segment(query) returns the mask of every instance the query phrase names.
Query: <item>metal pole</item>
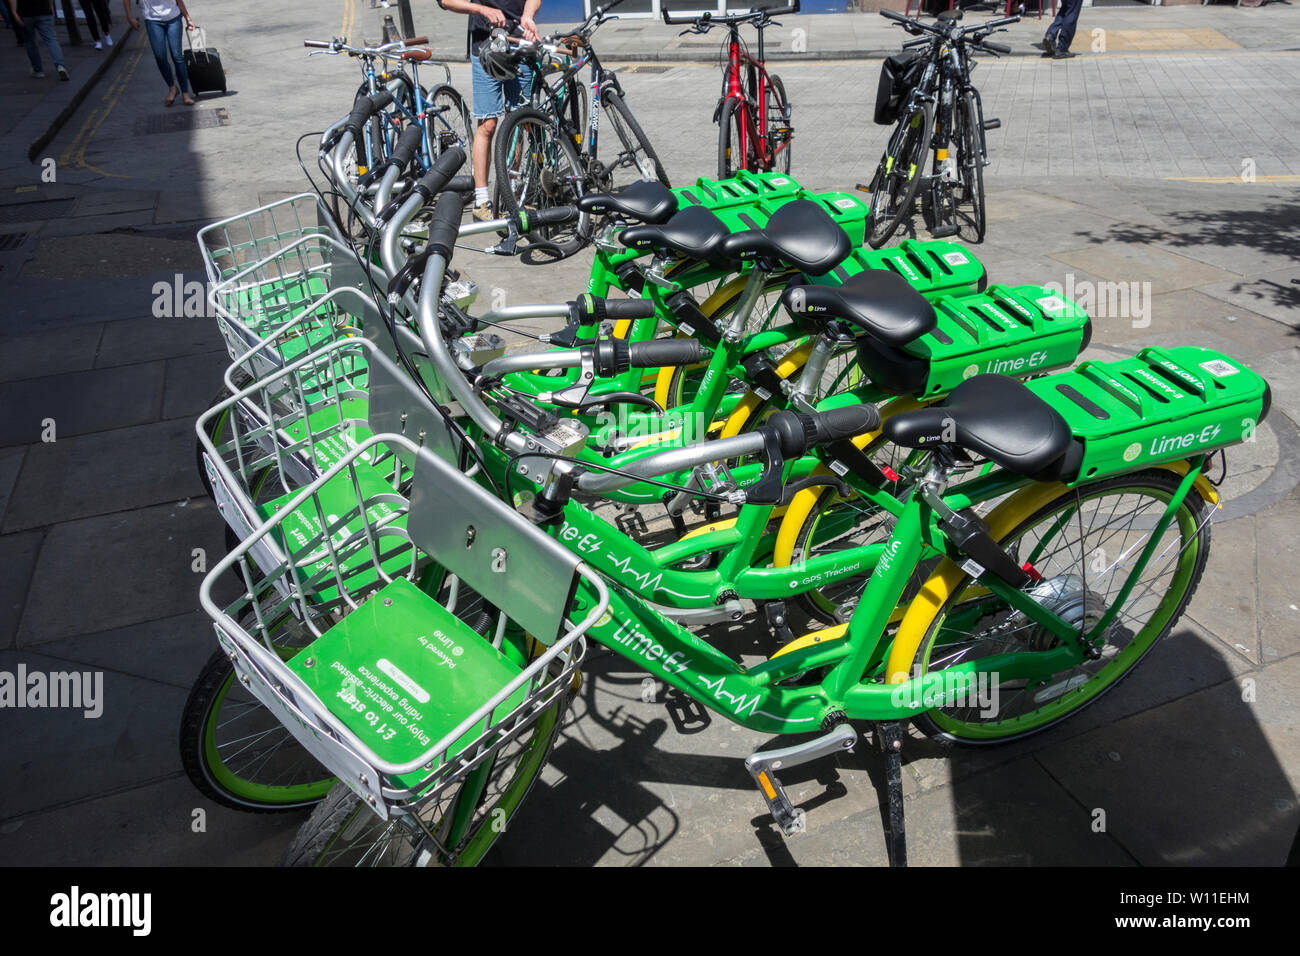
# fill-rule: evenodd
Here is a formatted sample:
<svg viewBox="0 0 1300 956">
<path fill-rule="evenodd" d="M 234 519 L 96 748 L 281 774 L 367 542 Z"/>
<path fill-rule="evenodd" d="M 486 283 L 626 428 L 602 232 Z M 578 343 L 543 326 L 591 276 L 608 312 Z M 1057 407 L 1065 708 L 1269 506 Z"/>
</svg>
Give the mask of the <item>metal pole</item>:
<svg viewBox="0 0 1300 956">
<path fill-rule="evenodd" d="M 416 36 L 411 5 L 410 0 L 399 0 L 399 9 L 403 38 L 407 38 Z"/>
</svg>

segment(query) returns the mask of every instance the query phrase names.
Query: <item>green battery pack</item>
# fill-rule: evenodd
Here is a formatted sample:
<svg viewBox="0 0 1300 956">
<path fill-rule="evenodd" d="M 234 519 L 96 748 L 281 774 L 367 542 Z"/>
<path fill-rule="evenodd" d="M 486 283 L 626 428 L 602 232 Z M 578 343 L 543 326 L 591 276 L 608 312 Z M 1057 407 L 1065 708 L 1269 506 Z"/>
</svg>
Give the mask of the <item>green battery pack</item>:
<svg viewBox="0 0 1300 956">
<path fill-rule="evenodd" d="M 859 340 L 858 361 L 872 383 L 890 393 L 928 399 L 941 396 L 975 375 L 993 373 L 1021 378 L 1072 365 L 1091 337 L 1091 321 L 1082 309 L 1043 286 L 991 286 L 980 294 L 939 297 L 934 304 L 938 321 L 935 329 L 902 347 L 894 347 L 866 338 Z"/>
<path fill-rule="evenodd" d="M 1055 407 L 1085 446 L 1078 479 L 1089 480 L 1179 459 L 1250 439 L 1269 409 L 1271 394 L 1266 380 L 1240 362 L 1221 352 L 1192 346 L 1168 348 L 1147 347 L 1131 358 L 1117 361 L 1089 361 L 1068 372 L 1043 377 L 1026 383 L 1033 392 Z"/>
<path fill-rule="evenodd" d="M 818 284 L 841 284 L 853 276 L 868 270 L 888 270 L 894 272 L 931 300 L 944 295 L 963 295 L 983 291 L 988 283 L 985 267 L 970 251 L 960 244 L 944 240 L 916 240 L 908 239 L 896 246 L 883 249 L 858 248 L 828 275 L 813 280 Z"/>
</svg>

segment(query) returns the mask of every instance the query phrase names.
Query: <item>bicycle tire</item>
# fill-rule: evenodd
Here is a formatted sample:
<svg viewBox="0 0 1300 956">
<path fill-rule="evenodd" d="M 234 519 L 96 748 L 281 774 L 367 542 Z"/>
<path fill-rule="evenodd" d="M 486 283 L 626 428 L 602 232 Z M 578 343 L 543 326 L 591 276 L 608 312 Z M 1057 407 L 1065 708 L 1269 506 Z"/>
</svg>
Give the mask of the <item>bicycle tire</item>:
<svg viewBox="0 0 1300 956">
<path fill-rule="evenodd" d="M 454 86 L 445 83 L 434 86 L 425 105 L 431 125 L 428 130 L 430 145 L 434 159 L 451 147 L 460 147 L 468 152 L 472 149 L 473 125 L 470 111 L 463 97 Z"/>
<path fill-rule="evenodd" d="M 962 179 L 962 199 L 954 202 L 954 210 L 962 228 L 960 209 L 969 202 L 971 209 L 969 220 L 970 236 L 963 227 L 960 236 L 964 241 L 977 243 L 983 240 L 986 230 L 986 214 L 983 175 L 984 160 L 979 145 L 980 138 L 979 113 L 974 94 L 968 92 L 962 98 L 961 107 L 957 113 L 960 125 L 957 138 L 958 147 L 956 160 Z"/>
<path fill-rule="evenodd" d="M 494 148 L 498 194 L 505 208 L 497 213 L 515 217 L 521 208 L 542 209 L 574 204 L 586 187 L 583 166 L 575 147 L 550 115 L 531 107 L 509 113 L 496 129 Z M 542 238 L 561 247 L 582 245 L 590 236 L 592 218 L 584 212 L 574 224 L 540 230 Z"/>
<path fill-rule="evenodd" d="M 719 119 L 718 179 L 732 178 L 739 170 L 748 168 L 748 156 L 743 157 L 738 165 L 736 161 L 737 144 L 744 140 L 743 117 L 741 110 L 741 101 L 735 98 L 730 98 L 724 102 Z"/>
<path fill-rule="evenodd" d="M 653 171 L 653 178 L 668 188 L 671 184 L 660 160 L 641 127 L 620 95 L 612 90 L 606 90 L 602 102 L 624 150 L 616 164 L 620 164 L 626 154 L 631 153 L 631 161 L 643 180 L 652 178 L 648 173 Z M 644 165 L 647 159 L 651 168 L 647 170 Z M 638 152 L 645 155 L 641 158 L 637 156 Z"/>
<path fill-rule="evenodd" d="M 781 78 L 776 75 L 770 75 L 769 99 L 774 99 L 775 103 L 769 102 L 767 109 L 767 118 L 769 129 L 773 122 L 773 109 L 775 105 L 782 128 L 789 130 L 781 138 L 781 142 L 772 144 L 771 151 L 774 160 L 771 166 L 771 171 L 789 175 L 791 171 L 792 160 L 791 156 L 793 132 L 790 122 L 791 116 L 791 107 Z"/>
<path fill-rule="evenodd" d="M 1129 673 L 1173 627 L 1191 599 L 1203 575 L 1209 553 L 1212 506 L 1193 487 L 1182 502 L 1165 534 L 1175 533 L 1176 540 L 1154 555 L 1143 572 L 1143 578 L 1155 567 L 1164 572 L 1163 556 L 1177 544 L 1169 587 L 1160 591 L 1149 621 L 1137 627 L 1123 648 L 1115 642 L 1155 585 L 1135 586 L 1117 620 L 1108 630 L 1101 658 L 1071 667 L 1084 672 L 1068 678 L 1053 673 L 1050 684 L 1027 684 L 1011 702 L 1018 703 L 1026 691 L 1034 691 L 1028 702 L 1043 705 L 1006 718 L 1005 691 L 999 688 L 999 710 L 980 722 L 977 708 L 934 709 L 918 716 L 917 725 L 929 734 L 967 744 L 1004 743 L 1046 730 L 1099 699 Z M 1058 565 L 1072 572 L 1053 573 L 1061 544 L 1044 557 L 1041 539 L 1028 558 L 1048 582 L 1059 582 L 1060 594 L 1047 599 L 1067 621 L 1077 615 L 1084 626 L 1099 619 L 1107 600 L 1098 586 L 1110 574 L 1121 583 L 1129 569 L 1117 574 L 1124 561 L 1135 559 L 1145 542 L 1088 545 L 1083 534 L 1075 546 L 1068 543 L 1069 528 L 1077 522 L 1067 509 L 1079 509 L 1078 526 L 1083 525 L 1082 508 L 1109 495 L 1148 497 L 1154 504 L 1126 519 L 1115 518 L 1119 504 L 1112 505 L 1099 530 L 1105 532 L 1123 525 L 1125 530 L 1156 522 L 1182 479 L 1174 470 L 1157 468 L 1115 477 L 1074 489 L 1057 486 L 1060 491 L 1035 508 L 1036 496 L 1027 495 L 1024 515 L 1011 514 L 997 525 L 1015 524 L 1006 534 L 995 535 L 1020 564 L 1028 535 L 1042 525 L 1052 533 L 1064 532 L 1066 557 Z M 1012 635 L 1025 651 L 1048 649 L 1057 639 L 1030 621 L 1016 628 L 1016 612 L 995 609 L 1000 600 L 978 586 L 965 610 L 960 607 L 971 578 L 949 563 L 925 584 L 937 602 L 915 656 L 913 673 L 932 673 L 945 669 L 932 663 L 936 646 L 942 646 L 945 666 L 978 657 L 962 650 L 963 634 L 973 646 L 983 626 L 992 654 L 1011 651 L 1006 635 Z M 1109 569 L 1096 570 L 1117 554 L 1118 558 Z M 955 623 L 945 632 L 945 623 L 955 618 Z"/>
<path fill-rule="evenodd" d="M 254 697 L 246 704 L 235 703 L 240 712 L 223 718 L 232 694 L 239 695 L 232 663 L 223 650 L 218 650 L 208 659 L 192 687 L 183 710 L 179 736 L 180 754 L 184 771 L 197 789 L 215 802 L 226 807 L 254 813 L 286 812 L 310 806 L 324 798 L 335 782 L 334 776 L 312 758 Z M 217 732 L 249 717 L 261 729 L 249 730 L 242 726 L 236 732 L 256 741 L 245 746 L 261 748 L 234 765 L 221 752 L 222 746 L 216 738 Z M 278 783 L 257 779 L 245 769 L 260 760 L 265 769 L 264 755 L 281 751 L 298 777 L 294 783 Z M 233 756 L 244 756 L 242 750 Z"/>
<path fill-rule="evenodd" d="M 455 847 L 439 847 L 421 833 L 413 841 L 411 827 L 396 820 L 381 821 L 346 784 L 337 784 L 302 826 L 284 856 L 283 866 L 379 865 L 383 866 L 476 865 L 506 830 L 545 767 L 572 695 L 565 689 L 525 735 L 528 739 L 522 747 L 511 749 L 505 760 L 495 754 L 487 775 L 517 767 L 519 771 L 501 787 L 498 795 L 488 796 L 494 783 L 489 779 L 478 794 L 470 828 Z M 436 833 L 453 811 L 468 782 L 467 777 L 418 810 L 422 823 Z"/>
<path fill-rule="evenodd" d="M 933 131 L 933 105 L 926 102 L 915 105 L 901 117 L 879 164 L 871 185 L 872 192 L 866 227 L 868 242 L 874 248 L 879 248 L 892 237 L 904 219 L 910 216 Z M 879 202 L 882 191 L 889 201 L 882 211 Z M 897 170 L 907 170 L 901 176 Z"/>
</svg>

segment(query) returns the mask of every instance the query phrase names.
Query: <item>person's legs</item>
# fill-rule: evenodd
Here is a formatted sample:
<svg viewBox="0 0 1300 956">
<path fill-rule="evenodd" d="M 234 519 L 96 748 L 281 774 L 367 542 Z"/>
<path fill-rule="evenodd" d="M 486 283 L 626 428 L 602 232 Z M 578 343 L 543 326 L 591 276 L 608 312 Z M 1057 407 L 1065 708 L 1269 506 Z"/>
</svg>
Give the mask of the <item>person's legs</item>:
<svg viewBox="0 0 1300 956">
<path fill-rule="evenodd" d="M 159 21 L 146 19 L 144 21 L 149 42 L 162 77 L 169 88 L 176 87 L 175 79 L 172 69 L 170 56 L 167 46 L 165 24 Z"/>
<path fill-rule="evenodd" d="M 99 44 L 101 41 L 100 34 L 96 22 L 93 9 L 88 0 L 79 0 L 81 5 L 87 28 L 93 43 Z"/>
<path fill-rule="evenodd" d="M 184 95 L 188 96 L 192 94 L 182 48 L 183 19 L 180 15 L 165 23 L 166 36 L 169 53 L 177 79 L 176 84 Z"/>
<path fill-rule="evenodd" d="M 97 19 L 106 37 L 110 34 L 112 24 L 111 11 L 107 0 L 89 0 L 91 10 L 85 10 L 88 22 L 93 16 Z"/>
<path fill-rule="evenodd" d="M 21 40 L 26 50 L 33 73 L 43 73 L 43 67 L 37 44 L 37 36 L 33 22 L 34 18 L 28 17 L 25 21 L 25 25 L 21 30 Z"/>
<path fill-rule="evenodd" d="M 501 82 L 489 76 L 483 68 L 477 56 L 471 56 L 472 89 L 473 95 L 473 117 L 477 123 L 472 148 L 472 161 L 475 186 L 477 190 L 487 190 L 492 140 L 499 118 L 504 115 L 503 86 Z M 485 205 L 476 194 L 476 206 Z"/>
<path fill-rule="evenodd" d="M 29 18 L 29 22 L 34 33 L 38 34 L 49 52 L 56 68 L 64 68 L 64 56 L 55 34 L 54 16 L 42 16 Z"/>
<path fill-rule="evenodd" d="M 1061 25 L 1056 36 L 1056 49 L 1064 51 L 1068 51 L 1075 34 L 1082 6 L 1082 0 L 1062 0 L 1062 4 L 1059 10 L 1058 19 L 1061 19 Z"/>
</svg>

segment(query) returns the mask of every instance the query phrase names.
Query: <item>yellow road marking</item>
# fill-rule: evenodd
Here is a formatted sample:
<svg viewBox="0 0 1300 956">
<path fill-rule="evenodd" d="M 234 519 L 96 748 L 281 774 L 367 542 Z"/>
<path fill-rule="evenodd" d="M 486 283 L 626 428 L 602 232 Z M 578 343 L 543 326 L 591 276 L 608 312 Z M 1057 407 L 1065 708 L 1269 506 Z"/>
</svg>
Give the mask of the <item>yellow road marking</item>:
<svg viewBox="0 0 1300 956">
<path fill-rule="evenodd" d="M 59 158 L 59 165 L 65 168 L 88 170 L 107 177 L 129 179 L 127 175 L 110 173 L 85 161 L 85 153 L 101 125 L 116 106 L 131 79 L 143 56 L 144 48 L 137 37 L 136 48 L 125 68 L 109 85 L 101 97 L 100 108 L 88 115 L 75 137 Z"/>
<path fill-rule="evenodd" d="M 341 27 L 340 34 L 346 41 L 350 41 L 350 33 L 354 24 L 355 18 L 355 0 L 344 0 L 344 9 L 343 22 Z"/>
</svg>

